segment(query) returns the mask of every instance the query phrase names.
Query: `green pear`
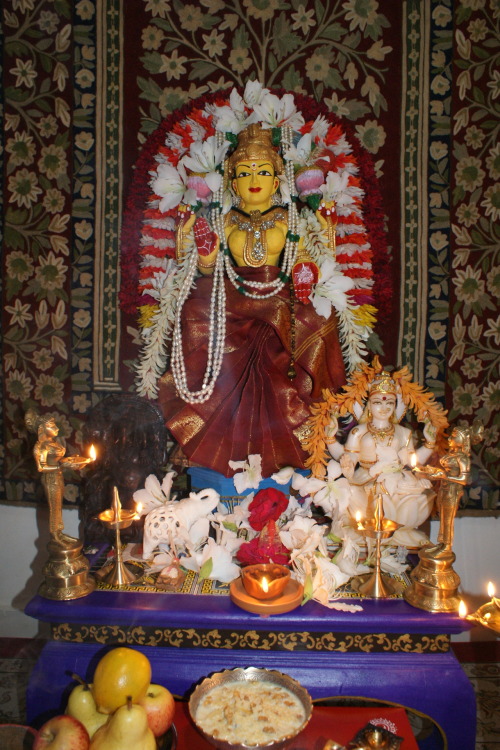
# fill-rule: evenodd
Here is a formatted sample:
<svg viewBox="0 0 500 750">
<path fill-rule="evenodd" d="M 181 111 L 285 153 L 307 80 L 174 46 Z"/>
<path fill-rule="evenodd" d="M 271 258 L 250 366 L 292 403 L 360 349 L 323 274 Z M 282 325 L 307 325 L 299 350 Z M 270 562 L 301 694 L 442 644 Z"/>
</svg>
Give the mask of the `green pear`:
<svg viewBox="0 0 500 750">
<path fill-rule="evenodd" d="M 92 738 L 96 731 L 109 720 L 109 715 L 98 712 L 95 701 L 92 694 L 91 685 L 89 685 L 75 675 L 72 676 L 80 683 L 74 687 L 69 696 L 65 713 L 70 716 L 79 720 L 86 728 L 90 738 Z"/>
<path fill-rule="evenodd" d="M 91 741 L 89 750 L 157 750 L 156 740 L 152 731 L 149 727 L 146 710 L 140 704 L 133 704 L 129 697 L 126 705 L 119 707 L 111 716 L 108 722 L 98 729 Z"/>
</svg>

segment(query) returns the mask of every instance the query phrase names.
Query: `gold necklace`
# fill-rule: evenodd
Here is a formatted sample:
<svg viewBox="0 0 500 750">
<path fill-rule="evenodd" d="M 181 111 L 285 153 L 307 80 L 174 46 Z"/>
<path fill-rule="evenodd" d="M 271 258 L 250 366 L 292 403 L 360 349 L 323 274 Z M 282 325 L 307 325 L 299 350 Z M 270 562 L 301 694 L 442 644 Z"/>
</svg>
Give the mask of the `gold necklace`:
<svg viewBox="0 0 500 750">
<path fill-rule="evenodd" d="M 286 221 L 286 217 L 283 211 L 274 209 L 271 216 L 267 217 L 267 210 L 264 214 L 257 210 L 253 210 L 248 214 L 239 212 L 232 210 L 229 217 L 229 224 L 236 224 L 239 230 L 246 232 L 246 238 L 243 253 L 243 257 L 245 265 L 253 267 L 259 267 L 266 264 L 267 260 L 268 251 L 266 235 L 266 231 L 274 227 L 277 221 Z"/>
<path fill-rule="evenodd" d="M 392 440 L 395 430 L 395 425 L 390 425 L 386 428 L 375 428 L 372 424 L 368 422 L 367 427 L 368 431 L 374 436 L 375 441 L 383 441 L 390 436 L 389 446 L 391 444 Z"/>
</svg>

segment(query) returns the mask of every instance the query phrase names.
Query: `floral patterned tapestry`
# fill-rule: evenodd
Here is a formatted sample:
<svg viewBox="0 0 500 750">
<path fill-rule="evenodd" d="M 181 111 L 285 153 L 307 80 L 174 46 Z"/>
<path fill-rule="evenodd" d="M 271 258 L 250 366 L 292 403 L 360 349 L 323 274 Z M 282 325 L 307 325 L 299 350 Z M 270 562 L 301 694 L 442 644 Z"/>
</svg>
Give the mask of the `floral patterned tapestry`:
<svg viewBox="0 0 500 750">
<path fill-rule="evenodd" d="M 1 501 L 30 504 L 42 498 L 23 418 L 31 405 L 55 418 L 70 453 L 79 450 L 87 411 L 109 393 L 133 389 L 133 365 L 138 353 L 137 320 L 119 308 L 121 220 L 141 156 L 162 119 L 196 98 L 258 78 L 268 87 L 310 96 L 344 119 L 372 158 L 382 191 L 392 263 L 391 323 L 378 331 L 384 349 L 383 362 L 396 366 L 403 364 L 445 404 L 451 421 L 481 417 L 486 426 L 485 439 L 474 454 L 474 482 L 464 500 L 464 512 L 497 513 L 500 507 L 498 487 L 499 329 L 499 213 L 498 62 L 500 7 L 498 0 L 412 0 L 389 3 L 372 0 L 203 0 L 191 3 L 158 0 L 4 0 L 1 37 L 2 93 L 2 326 Z M 73 502 L 79 498 L 78 476 L 66 483 L 66 500 Z"/>
</svg>

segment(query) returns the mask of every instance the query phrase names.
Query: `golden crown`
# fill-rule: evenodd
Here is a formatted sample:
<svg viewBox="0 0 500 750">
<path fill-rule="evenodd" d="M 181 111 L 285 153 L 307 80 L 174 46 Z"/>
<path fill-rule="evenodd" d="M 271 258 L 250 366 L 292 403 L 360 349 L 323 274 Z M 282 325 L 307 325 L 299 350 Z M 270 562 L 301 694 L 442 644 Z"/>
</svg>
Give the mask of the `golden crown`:
<svg viewBox="0 0 500 750">
<path fill-rule="evenodd" d="M 377 378 L 377 379 L 372 382 L 369 389 L 370 395 L 377 393 L 391 394 L 396 395 L 397 393 L 397 389 L 395 381 L 392 378 L 389 372 L 383 370 Z"/>
<path fill-rule="evenodd" d="M 228 159 L 228 165 L 232 173 L 236 166 L 243 161 L 250 160 L 268 160 L 273 166 L 276 174 L 280 174 L 284 171 L 283 160 L 272 143 L 271 133 L 271 129 L 264 129 L 258 124 L 251 124 L 238 135 L 238 144 L 235 150 Z"/>
</svg>

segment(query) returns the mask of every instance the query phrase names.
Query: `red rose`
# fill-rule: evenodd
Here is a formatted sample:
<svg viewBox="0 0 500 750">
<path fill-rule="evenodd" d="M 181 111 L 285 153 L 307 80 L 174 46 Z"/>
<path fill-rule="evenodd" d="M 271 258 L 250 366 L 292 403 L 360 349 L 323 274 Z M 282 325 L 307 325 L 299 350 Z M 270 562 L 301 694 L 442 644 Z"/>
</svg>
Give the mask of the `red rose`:
<svg viewBox="0 0 500 750">
<path fill-rule="evenodd" d="M 282 492 L 274 488 L 267 488 L 259 491 L 251 502 L 248 507 L 250 513 L 249 518 L 249 522 L 252 528 L 258 531 L 262 530 L 266 523 L 271 520 L 277 521 L 288 506 L 288 497 Z"/>
</svg>

